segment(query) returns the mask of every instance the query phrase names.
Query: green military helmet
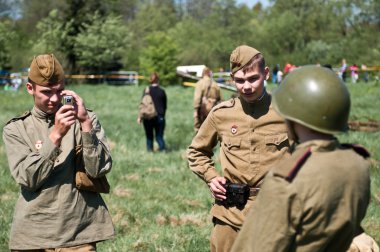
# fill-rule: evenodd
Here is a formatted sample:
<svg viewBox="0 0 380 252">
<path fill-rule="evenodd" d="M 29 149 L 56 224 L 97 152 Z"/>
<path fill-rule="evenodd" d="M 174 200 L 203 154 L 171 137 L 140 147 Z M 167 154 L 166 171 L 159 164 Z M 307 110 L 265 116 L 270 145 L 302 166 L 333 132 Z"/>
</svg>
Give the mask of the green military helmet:
<svg viewBox="0 0 380 252">
<path fill-rule="evenodd" d="M 294 121 L 317 131 L 329 134 L 334 134 L 340 132 L 344 132 L 348 130 L 348 121 L 350 109 L 350 96 L 347 87 L 334 72 L 327 68 L 315 66 L 304 66 L 290 72 L 273 94 L 273 102 L 275 110 L 282 116 L 289 120 Z"/>
</svg>

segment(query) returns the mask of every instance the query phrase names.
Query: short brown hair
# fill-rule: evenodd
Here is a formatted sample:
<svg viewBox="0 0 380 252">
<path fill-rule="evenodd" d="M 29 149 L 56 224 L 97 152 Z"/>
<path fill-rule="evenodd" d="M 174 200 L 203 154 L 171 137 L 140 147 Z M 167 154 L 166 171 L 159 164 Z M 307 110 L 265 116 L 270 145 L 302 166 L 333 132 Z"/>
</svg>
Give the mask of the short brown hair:
<svg viewBox="0 0 380 252">
<path fill-rule="evenodd" d="M 211 70 L 207 67 L 205 67 L 202 72 L 202 77 L 207 76 L 205 75 L 210 76 Z"/>
<path fill-rule="evenodd" d="M 266 64 L 264 56 L 260 53 L 256 55 L 241 69 L 244 73 L 245 73 L 249 71 L 254 70 L 257 66 L 262 73 L 263 73 L 265 69 Z"/>
</svg>

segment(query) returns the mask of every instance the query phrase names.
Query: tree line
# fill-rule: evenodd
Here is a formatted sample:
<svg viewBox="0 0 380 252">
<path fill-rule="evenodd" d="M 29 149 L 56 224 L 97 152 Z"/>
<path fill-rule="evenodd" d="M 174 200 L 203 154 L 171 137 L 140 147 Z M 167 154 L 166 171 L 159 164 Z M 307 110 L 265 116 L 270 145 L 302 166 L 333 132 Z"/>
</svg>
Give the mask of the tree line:
<svg viewBox="0 0 380 252">
<path fill-rule="evenodd" d="M 380 65 L 380 1 L 374 0 L 269 0 L 270 4 L 264 8 L 260 2 L 250 8 L 233 0 L 97 0 L 90 1 L 80 0 L 54 0 L 50 1 L 30 0 L 0 0 L 0 69 L 17 71 L 28 66 L 33 56 L 42 53 L 53 53 L 63 62 L 66 73 L 77 74 L 97 74 L 120 70 L 133 70 L 145 75 L 153 71 L 159 72 L 163 83 L 172 84 L 177 83 L 175 69 L 179 65 L 195 65 L 204 64 L 215 70 L 222 68 L 229 70 L 229 53 L 239 44 L 247 44 L 261 50 L 270 66 L 278 64 L 283 67 L 287 63 L 298 65 L 321 63 L 338 66 L 343 58 L 350 64 Z"/>
</svg>

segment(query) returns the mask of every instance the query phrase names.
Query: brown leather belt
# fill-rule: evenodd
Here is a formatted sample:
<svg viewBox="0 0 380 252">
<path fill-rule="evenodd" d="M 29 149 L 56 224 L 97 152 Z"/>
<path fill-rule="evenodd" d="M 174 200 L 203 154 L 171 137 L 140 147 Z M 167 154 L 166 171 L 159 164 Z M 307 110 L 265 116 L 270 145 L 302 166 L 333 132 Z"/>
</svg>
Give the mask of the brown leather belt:
<svg viewBox="0 0 380 252">
<path fill-rule="evenodd" d="M 258 187 L 251 187 L 250 190 L 250 196 L 257 196 L 260 190 L 260 188 Z"/>
</svg>

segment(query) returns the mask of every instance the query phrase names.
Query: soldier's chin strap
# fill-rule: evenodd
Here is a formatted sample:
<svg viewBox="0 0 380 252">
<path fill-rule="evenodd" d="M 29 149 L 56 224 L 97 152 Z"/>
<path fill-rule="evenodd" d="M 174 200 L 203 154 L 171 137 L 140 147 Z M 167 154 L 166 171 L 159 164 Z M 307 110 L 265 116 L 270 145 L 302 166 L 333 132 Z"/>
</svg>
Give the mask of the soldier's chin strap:
<svg viewBox="0 0 380 252">
<path fill-rule="evenodd" d="M 294 122 L 291 121 L 286 119 L 285 122 L 287 126 L 288 132 L 288 136 L 291 141 L 292 139 L 292 143 L 290 147 L 290 152 L 293 152 L 297 144 L 299 144 L 299 139 L 294 129 Z"/>
</svg>

